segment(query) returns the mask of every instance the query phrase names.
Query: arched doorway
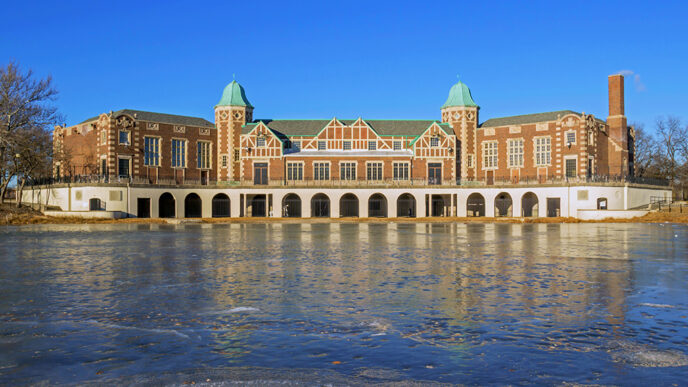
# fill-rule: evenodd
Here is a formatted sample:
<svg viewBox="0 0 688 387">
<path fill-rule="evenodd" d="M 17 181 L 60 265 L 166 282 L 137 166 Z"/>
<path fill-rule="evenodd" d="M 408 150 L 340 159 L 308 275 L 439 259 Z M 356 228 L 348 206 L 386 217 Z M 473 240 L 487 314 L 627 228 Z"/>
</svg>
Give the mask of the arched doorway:
<svg viewBox="0 0 688 387">
<path fill-rule="evenodd" d="M 159 201 L 158 210 L 159 208 L 159 218 L 174 218 L 176 214 L 176 209 L 175 211 L 176 204 L 175 199 L 171 193 L 165 192 L 160 196 Z"/>
<path fill-rule="evenodd" d="M 301 200 L 299 196 L 292 193 L 287 195 L 283 198 L 282 205 L 283 217 L 295 217 L 297 218 L 302 216 L 301 204 Z"/>
<path fill-rule="evenodd" d="M 328 196 L 324 194 L 320 193 L 313 196 L 311 200 L 311 217 L 330 217 L 330 201 Z"/>
<path fill-rule="evenodd" d="M 368 217 L 387 217 L 387 200 L 385 196 L 379 193 L 371 195 L 368 201 Z"/>
<path fill-rule="evenodd" d="M 472 217 L 485 217 L 485 199 L 481 194 L 477 193 L 472 193 L 467 199 L 467 216 Z"/>
<path fill-rule="evenodd" d="M 533 192 L 529 192 L 522 196 L 522 217 L 539 217 L 539 204 L 537 196 Z"/>
<path fill-rule="evenodd" d="M 191 193 L 186 196 L 184 203 L 185 207 L 184 213 L 186 218 L 200 218 L 202 215 L 202 200 L 196 193 Z"/>
<path fill-rule="evenodd" d="M 340 202 L 340 217 L 359 217 L 359 200 L 355 195 L 351 193 L 347 193 L 341 197 Z"/>
<path fill-rule="evenodd" d="M 397 202 L 397 217 L 416 217 L 416 201 L 414 196 L 408 193 L 404 193 L 398 197 Z"/>
<path fill-rule="evenodd" d="M 250 203 L 251 209 L 251 217 L 265 217 L 267 213 L 266 208 L 266 195 L 262 194 L 257 194 L 259 195 L 254 195 L 251 199 Z"/>
<path fill-rule="evenodd" d="M 225 194 L 220 193 L 214 196 L 212 200 L 212 217 L 230 217 L 230 201 L 229 197 Z"/>
<path fill-rule="evenodd" d="M 507 192 L 499 193 L 495 199 L 495 217 L 512 217 L 513 202 L 511 197 Z"/>
</svg>

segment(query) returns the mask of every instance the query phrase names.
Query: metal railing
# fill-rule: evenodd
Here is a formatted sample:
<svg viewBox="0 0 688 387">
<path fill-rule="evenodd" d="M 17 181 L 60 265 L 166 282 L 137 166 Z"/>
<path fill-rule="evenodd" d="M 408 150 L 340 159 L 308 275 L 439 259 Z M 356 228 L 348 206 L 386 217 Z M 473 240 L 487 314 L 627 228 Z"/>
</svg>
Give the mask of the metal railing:
<svg viewBox="0 0 688 387">
<path fill-rule="evenodd" d="M 220 182 L 213 180 L 181 178 L 173 176 L 162 176 L 155 178 L 124 176 L 80 175 L 52 178 L 28 179 L 27 186 L 78 183 L 106 183 L 152 185 L 176 185 L 197 186 L 201 185 L 214 186 L 219 185 L 249 187 L 329 187 L 333 188 L 344 187 L 354 187 L 358 188 L 373 187 L 393 188 L 398 187 L 464 187 L 514 185 L 525 185 L 552 184 L 557 185 L 595 183 L 630 183 L 660 186 L 670 186 L 670 180 L 628 176 L 611 176 L 567 177 L 554 177 L 544 178 L 537 176 L 503 177 L 485 178 L 466 180 L 444 180 L 421 178 L 415 178 L 403 180 L 393 179 L 369 180 L 348 180 L 332 178 L 327 180 L 317 180 L 310 178 L 305 178 L 300 180 L 270 179 L 261 184 L 253 179 L 245 179 L 240 181 Z"/>
</svg>

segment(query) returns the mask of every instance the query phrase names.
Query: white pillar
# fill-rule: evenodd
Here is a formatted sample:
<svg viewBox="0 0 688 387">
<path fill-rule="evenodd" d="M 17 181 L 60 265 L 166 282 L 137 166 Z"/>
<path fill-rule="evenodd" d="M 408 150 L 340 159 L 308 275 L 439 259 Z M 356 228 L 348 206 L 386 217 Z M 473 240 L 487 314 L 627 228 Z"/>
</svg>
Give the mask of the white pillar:
<svg viewBox="0 0 688 387">
<path fill-rule="evenodd" d="M 338 196 L 330 195 L 330 217 L 333 218 L 339 218 L 340 216 L 340 200 L 342 195 L 341 192 Z"/>
<path fill-rule="evenodd" d="M 279 218 L 283 217 L 283 208 L 282 206 L 284 194 L 280 193 L 276 194 L 272 194 L 273 213 L 273 217 Z"/>
<path fill-rule="evenodd" d="M 241 206 L 241 193 L 237 192 L 231 192 L 229 193 L 230 201 L 230 216 L 233 217 L 238 217 L 240 216 Z"/>
<path fill-rule="evenodd" d="M 178 193 L 176 198 L 175 196 L 175 217 L 178 218 L 184 218 L 184 203 L 185 195 L 181 193 Z"/>
<path fill-rule="evenodd" d="M 369 217 L 368 210 L 368 200 L 370 195 L 368 194 L 360 194 L 362 195 L 357 195 L 359 199 L 359 217 L 361 218 L 365 218 Z"/>
<path fill-rule="evenodd" d="M 485 216 L 488 217 L 495 217 L 495 200 L 496 196 L 487 194 L 489 195 L 485 195 Z"/>
<path fill-rule="evenodd" d="M 467 217 L 467 195 L 459 193 L 458 195 L 457 193 L 457 200 L 456 204 L 457 208 L 457 217 Z"/>
<path fill-rule="evenodd" d="M 212 216 L 212 199 L 214 195 L 210 194 L 211 195 L 205 195 L 206 197 L 201 196 L 202 204 L 202 218 L 211 218 Z"/>
<path fill-rule="evenodd" d="M 396 195 L 391 197 L 387 198 L 387 216 L 391 218 L 395 218 L 398 217 L 397 211 L 397 200 L 399 195 Z"/>
<path fill-rule="evenodd" d="M 425 199 L 426 194 L 424 193 L 416 193 L 418 194 L 413 194 L 416 201 L 416 217 L 425 217 L 426 215 L 426 197 Z"/>
<path fill-rule="evenodd" d="M 311 211 L 311 200 L 314 195 L 313 194 L 309 195 L 303 194 L 305 195 L 298 195 L 300 196 L 302 201 L 301 204 L 301 211 L 302 209 L 301 217 L 304 218 L 309 218 L 312 216 Z"/>
</svg>

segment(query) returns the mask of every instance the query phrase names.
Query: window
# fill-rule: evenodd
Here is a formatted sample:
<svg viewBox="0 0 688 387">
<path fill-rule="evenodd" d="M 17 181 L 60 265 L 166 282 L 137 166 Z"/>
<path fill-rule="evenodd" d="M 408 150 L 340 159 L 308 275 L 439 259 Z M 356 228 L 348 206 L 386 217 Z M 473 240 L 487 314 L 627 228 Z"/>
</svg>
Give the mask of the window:
<svg viewBox="0 0 688 387">
<path fill-rule="evenodd" d="M 468 168 L 472 168 L 473 166 L 473 154 L 468 154 L 467 157 L 467 166 Z"/>
<path fill-rule="evenodd" d="M 171 143 L 172 149 L 172 161 L 171 163 L 173 168 L 183 168 L 187 166 L 185 162 L 186 158 L 186 140 L 172 139 Z"/>
<path fill-rule="evenodd" d="M 211 168 L 210 161 L 211 158 L 210 153 L 211 143 L 206 141 L 199 141 L 197 144 L 197 169 L 207 169 Z"/>
<path fill-rule="evenodd" d="M 256 146 L 257 147 L 265 147 L 266 145 L 266 141 L 265 137 L 259 136 L 261 137 L 257 137 Z"/>
<path fill-rule="evenodd" d="M 402 148 L 402 142 L 400 141 L 394 141 L 393 144 L 393 150 L 401 150 Z"/>
<path fill-rule="evenodd" d="M 122 177 L 129 177 L 130 175 L 130 159 L 126 158 L 119 158 L 118 161 L 118 175 Z"/>
<path fill-rule="evenodd" d="M 317 144 L 317 149 L 320 150 L 326 150 L 326 141 L 318 141 Z"/>
<path fill-rule="evenodd" d="M 356 163 L 354 162 L 341 162 L 340 165 L 340 179 L 343 180 L 356 180 Z"/>
<path fill-rule="evenodd" d="M 483 142 L 483 169 L 492 169 L 498 167 L 498 144 L 495 140 L 490 142 Z"/>
<path fill-rule="evenodd" d="M 351 150 L 352 148 L 352 146 L 351 141 L 343 141 L 343 150 Z"/>
<path fill-rule="evenodd" d="M 284 148 L 287 149 L 291 149 L 292 147 L 291 141 L 287 140 L 285 140 L 284 143 Z"/>
<path fill-rule="evenodd" d="M 371 162 L 367 164 L 367 180 L 382 180 L 383 178 L 382 171 L 383 173 L 383 163 L 381 162 Z"/>
<path fill-rule="evenodd" d="M 227 167 L 228 163 L 228 156 L 226 155 L 222 155 L 222 167 L 225 168 Z"/>
<path fill-rule="evenodd" d="M 575 144 L 576 142 L 576 132 L 574 131 L 568 131 L 570 132 L 566 132 L 566 144 L 567 146 L 570 144 Z"/>
<path fill-rule="evenodd" d="M 430 142 L 430 146 L 433 147 L 438 147 L 439 145 L 439 137 L 434 136 L 436 137 L 431 137 Z"/>
<path fill-rule="evenodd" d="M 298 150 L 302 149 L 301 148 L 301 141 L 293 141 L 292 144 L 292 148 Z"/>
<path fill-rule="evenodd" d="M 144 165 L 149 166 L 159 166 L 159 143 L 160 139 L 156 137 L 144 137 Z"/>
<path fill-rule="evenodd" d="M 540 137 L 535 139 L 535 160 L 537 166 L 549 165 L 551 162 L 551 137 Z"/>
<path fill-rule="evenodd" d="M 240 159 L 240 151 L 239 149 L 235 149 L 234 152 L 234 161 L 239 161 Z"/>
<path fill-rule="evenodd" d="M 330 167 L 329 163 L 323 162 L 314 162 L 313 164 L 314 180 L 329 180 L 329 167 Z"/>
<path fill-rule="evenodd" d="M 508 155 L 509 167 L 523 167 L 523 139 L 510 139 L 508 142 Z"/>
<path fill-rule="evenodd" d="M 107 143 L 107 132 L 106 130 L 102 130 L 101 133 L 101 144 L 104 145 Z"/>
<path fill-rule="evenodd" d="M 130 143 L 130 141 L 129 136 L 130 132 L 125 130 L 120 130 L 119 133 L 119 144 L 122 145 L 129 145 Z"/>
<path fill-rule="evenodd" d="M 377 145 L 376 141 L 369 141 L 368 144 L 368 150 L 373 151 L 377 149 Z"/>
<path fill-rule="evenodd" d="M 578 161 L 574 158 L 570 158 L 572 159 L 566 159 L 565 162 L 565 167 L 566 177 L 571 178 L 573 178 L 577 176 L 576 168 L 577 162 Z"/>
<path fill-rule="evenodd" d="M 287 180 L 294 181 L 299 180 L 303 180 L 303 163 L 288 162 L 287 165 Z"/>
<path fill-rule="evenodd" d="M 394 180 L 408 180 L 409 178 L 409 163 L 404 163 L 397 162 L 393 163 L 393 176 Z"/>
</svg>

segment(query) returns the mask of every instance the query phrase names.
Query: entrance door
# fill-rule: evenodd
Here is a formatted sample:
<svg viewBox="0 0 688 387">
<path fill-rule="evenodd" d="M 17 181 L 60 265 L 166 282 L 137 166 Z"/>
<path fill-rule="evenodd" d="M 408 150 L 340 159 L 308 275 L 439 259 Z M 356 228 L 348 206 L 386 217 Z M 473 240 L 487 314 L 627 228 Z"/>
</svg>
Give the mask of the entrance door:
<svg viewBox="0 0 688 387">
<path fill-rule="evenodd" d="M 487 178 L 486 184 L 489 185 L 493 185 L 494 183 L 494 171 L 490 170 L 488 172 L 487 170 L 487 175 L 486 180 Z"/>
<path fill-rule="evenodd" d="M 559 217 L 560 215 L 560 198 L 547 198 L 547 216 L 550 217 Z"/>
<path fill-rule="evenodd" d="M 441 170 L 442 172 L 442 167 L 441 163 L 429 163 L 428 166 L 428 184 L 433 185 L 440 185 L 441 183 L 442 177 Z"/>
<path fill-rule="evenodd" d="M 210 173 L 206 170 L 202 170 L 201 173 L 201 185 L 207 185 L 208 183 L 208 173 Z"/>
<path fill-rule="evenodd" d="M 254 163 L 254 185 L 268 185 L 268 172 L 267 174 L 268 168 L 268 163 Z"/>
<path fill-rule="evenodd" d="M 101 159 L 101 176 L 106 176 L 107 174 L 107 160 L 105 159 Z"/>
<path fill-rule="evenodd" d="M 138 198 L 137 201 L 137 217 L 140 218 L 150 218 L 150 198 Z"/>
</svg>

